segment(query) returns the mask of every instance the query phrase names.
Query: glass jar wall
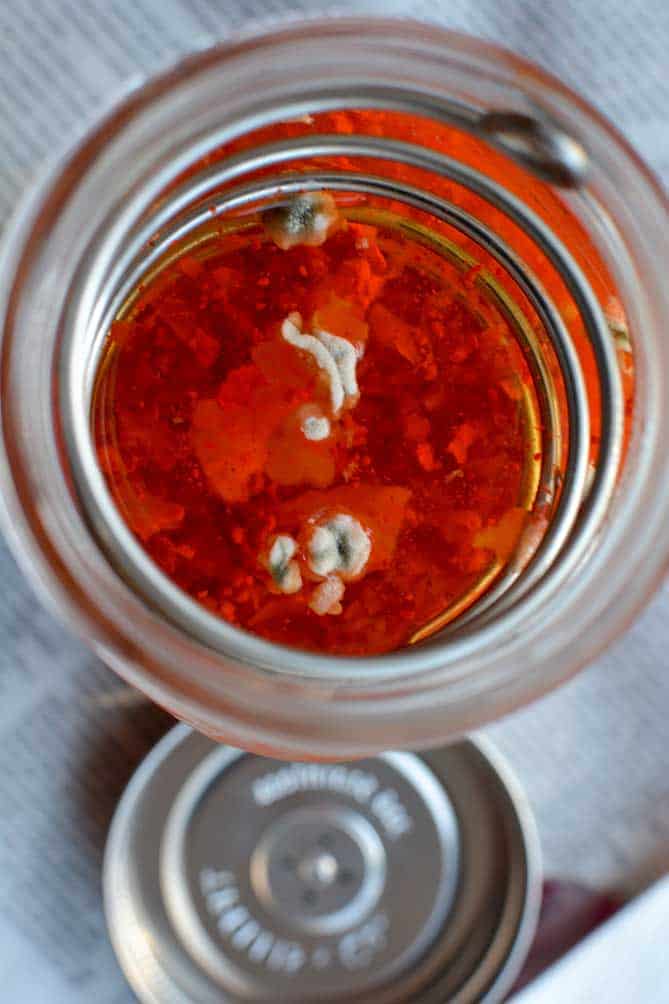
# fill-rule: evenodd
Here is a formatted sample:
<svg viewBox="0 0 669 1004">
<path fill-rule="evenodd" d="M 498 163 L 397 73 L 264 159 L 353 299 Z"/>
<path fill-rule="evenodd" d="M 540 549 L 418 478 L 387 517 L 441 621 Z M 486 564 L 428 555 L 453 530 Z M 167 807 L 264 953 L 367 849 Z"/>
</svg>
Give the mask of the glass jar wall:
<svg viewBox="0 0 669 1004">
<path fill-rule="evenodd" d="M 2 275 L 3 487 L 5 525 L 20 561 L 46 598 L 110 666 L 178 716 L 218 739 L 276 756 L 339 758 L 437 744 L 539 695 L 578 670 L 626 626 L 660 579 L 669 551 L 666 512 L 669 472 L 663 445 L 669 426 L 667 322 L 669 307 L 662 270 L 667 248 L 667 205 L 652 178 L 612 129 L 570 92 L 532 67 L 493 47 L 415 24 L 343 20 L 295 27 L 202 53 L 134 93 L 54 168 L 18 211 L 5 243 Z M 540 434 L 528 497 L 529 527 L 505 572 L 460 610 L 408 647 L 375 657 L 333 657 L 277 645 L 228 624 L 191 599 L 160 571 L 129 531 L 111 497 L 94 449 L 90 417 L 96 374 L 109 326 L 138 288 L 185 244 L 203 241 L 209 231 L 262 211 L 300 191 L 329 190 L 360 219 L 385 213 L 459 269 L 473 270 L 487 298 L 509 318 L 533 378 L 532 408 Z"/>
</svg>

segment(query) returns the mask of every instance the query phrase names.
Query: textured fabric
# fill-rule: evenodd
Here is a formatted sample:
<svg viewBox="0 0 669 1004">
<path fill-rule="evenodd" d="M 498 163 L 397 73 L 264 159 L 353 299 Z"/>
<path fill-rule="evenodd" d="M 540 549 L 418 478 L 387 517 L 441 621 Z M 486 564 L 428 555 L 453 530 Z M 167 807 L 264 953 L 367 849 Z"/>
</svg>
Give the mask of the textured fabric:
<svg viewBox="0 0 669 1004">
<path fill-rule="evenodd" d="M 132 768 L 168 724 L 168 717 L 139 701 L 40 608 L 5 549 L 0 550 L 0 806 L 0 999 L 25 1004 L 127 1004 L 133 999 L 118 970 L 105 935 L 99 879 L 102 848 L 112 809 Z M 666 589 L 619 645 L 565 688 L 488 730 L 515 766 L 537 814 L 548 873 L 636 890 L 669 865 L 669 755 L 667 751 L 669 621 Z M 122 85 L 255 19 L 333 11 L 321 2 L 268 0 L 56 0 L 4 0 L 0 5 L 0 221 L 6 216 L 42 162 L 111 101 Z M 409 0 L 405 3 L 338 3 L 338 12 L 372 10 L 413 14 L 502 43 L 555 72 L 612 118 L 655 169 L 669 182 L 669 4 L 664 0 L 565 0 L 561 2 L 494 0 Z"/>
</svg>

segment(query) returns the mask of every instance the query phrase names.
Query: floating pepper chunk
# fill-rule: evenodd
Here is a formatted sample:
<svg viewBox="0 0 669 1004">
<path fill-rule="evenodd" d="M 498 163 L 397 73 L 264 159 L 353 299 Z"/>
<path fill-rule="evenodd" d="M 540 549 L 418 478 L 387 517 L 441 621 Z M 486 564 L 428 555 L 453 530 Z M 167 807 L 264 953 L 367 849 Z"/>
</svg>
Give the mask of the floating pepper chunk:
<svg viewBox="0 0 669 1004">
<path fill-rule="evenodd" d="M 198 402 L 193 413 L 192 430 L 194 450 L 212 489 L 227 502 L 235 503 L 247 501 L 252 493 L 251 483 L 254 476 L 262 472 L 267 459 L 268 447 L 268 438 L 259 428 L 255 415 L 239 404 L 229 403 L 225 408 L 216 400 L 203 400 Z"/>
<path fill-rule="evenodd" d="M 362 317 L 360 308 L 338 296 L 332 294 L 324 306 L 318 308 L 313 315 L 312 328 L 330 332 L 336 336 L 348 340 L 359 350 L 366 344 L 369 334 L 369 327 Z"/>
<path fill-rule="evenodd" d="M 193 415 L 193 441 L 195 452 L 212 488 L 227 502 L 236 503 L 248 500 L 260 475 L 265 475 L 280 485 L 308 484 L 323 486 L 330 484 L 334 476 L 334 448 L 331 442 L 312 442 L 304 434 L 302 423 L 304 416 L 302 401 L 315 386 L 313 369 L 300 360 L 294 348 L 276 339 L 258 346 L 253 352 L 254 362 L 232 371 L 221 386 L 216 401 L 199 401 Z"/>
<path fill-rule="evenodd" d="M 135 484 L 131 493 L 127 494 L 124 501 L 123 514 L 133 527 L 134 531 L 142 541 L 147 541 L 156 534 L 164 531 L 177 529 L 181 524 L 184 518 L 185 510 L 183 506 L 157 497 Z"/>
<path fill-rule="evenodd" d="M 405 359 L 412 364 L 416 364 L 419 360 L 419 351 L 415 331 L 407 324 L 396 316 L 382 304 L 376 303 L 369 313 L 372 336 L 381 344 L 393 348 Z"/>
<path fill-rule="evenodd" d="M 331 438 L 323 440 L 310 440 L 305 434 L 303 427 L 305 419 L 304 408 L 297 408 L 274 431 L 269 441 L 266 473 L 271 480 L 282 486 L 309 485 L 324 487 L 331 484 L 335 476 L 335 445 Z"/>
<path fill-rule="evenodd" d="M 521 533 L 527 524 L 529 519 L 528 511 L 517 507 L 509 510 L 505 513 L 496 525 L 488 526 L 478 531 L 473 539 L 476 547 L 491 549 L 500 561 L 506 561 L 516 548 Z"/>
</svg>

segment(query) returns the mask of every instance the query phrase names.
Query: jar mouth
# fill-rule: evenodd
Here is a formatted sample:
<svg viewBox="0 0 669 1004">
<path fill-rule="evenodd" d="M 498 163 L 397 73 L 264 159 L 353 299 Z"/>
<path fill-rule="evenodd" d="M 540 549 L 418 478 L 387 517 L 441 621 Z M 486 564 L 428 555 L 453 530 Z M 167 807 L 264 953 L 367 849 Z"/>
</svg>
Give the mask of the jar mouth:
<svg viewBox="0 0 669 1004">
<path fill-rule="evenodd" d="M 451 157 L 388 136 L 311 133 L 278 142 L 266 142 L 209 164 L 221 136 L 215 128 L 207 138 L 201 136 L 184 182 L 173 172 L 157 195 L 152 175 L 124 207 L 125 222 L 111 221 L 80 270 L 77 292 L 70 303 L 59 363 L 62 429 L 75 482 L 89 519 L 110 560 L 146 600 L 179 628 L 219 652 L 281 670 L 290 652 L 291 673 L 340 672 L 342 660 L 355 673 L 401 673 L 458 658 L 460 647 L 475 645 L 479 632 L 512 630 L 514 602 L 519 608 L 516 617 L 525 618 L 527 601 L 539 602 L 576 564 L 606 512 L 619 465 L 622 430 L 622 394 L 611 334 L 593 291 L 567 249 L 542 220 L 500 184 Z M 536 522 L 528 530 L 509 569 L 458 619 L 422 642 L 420 650 L 404 647 L 377 659 L 299 652 L 254 636 L 209 612 L 175 585 L 151 560 L 128 528 L 115 505 L 98 464 L 90 426 L 91 399 L 101 349 L 111 324 L 132 295 L 186 246 L 193 247 L 215 226 L 245 226 L 251 215 L 302 193 L 324 190 L 398 202 L 450 227 L 454 241 L 413 225 L 414 236 L 439 247 L 464 271 L 481 263 L 456 243 L 463 236 L 487 254 L 518 288 L 536 314 L 547 345 L 543 347 L 522 307 L 487 270 L 480 273 L 484 289 L 511 322 L 536 381 L 540 410 L 535 423 L 542 429 L 545 447 L 531 500 L 554 505 L 554 512 L 538 537 Z M 365 107 L 457 122 L 467 119 L 468 129 L 486 134 L 494 129 L 514 151 L 513 130 L 519 132 L 520 160 L 552 158 L 539 174 L 551 173 L 573 188 L 579 183 L 567 157 L 561 171 L 556 165 L 559 146 L 582 150 L 547 120 L 528 130 L 528 117 L 460 107 L 454 112 L 445 102 L 440 108 L 417 92 L 366 96 L 362 85 L 353 80 L 343 89 L 302 91 L 299 108 L 269 105 L 254 119 L 255 131 L 307 108 L 301 119 L 313 120 L 329 109 L 346 112 Z M 587 391 L 577 352 L 556 305 L 512 247 L 484 222 L 431 190 L 430 178 L 457 183 L 509 217 L 556 267 L 579 307 L 596 357 L 602 396 L 601 440 L 591 483 L 587 485 L 590 445 Z M 426 179 L 422 187 L 357 166 L 371 162 L 421 170 Z M 568 441 L 563 462 L 561 416 L 551 369 L 557 370 L 564 387 Z M 324 170 L 317 165 L 331 157 L 344 158 L 347 169 Z M 233 139 L 243 136 L 246 122 L 240 121 Z M 185 153 L 177 158 L 180 176 L 184 173 Z"/>
<path fill-rule="evenodd" d="M 658 506 L 668 495 L 667 474 L 658 445 L 668 425 L 663 393 L 661 330 L 669 309 L 653 260 L 667 210 L 660 195 L 613 132 L 561 86 L 492 47 L 405 22 L 345 20 L 295 27 L 202 54 L 140 91 L 82 144 L 65 168 L 57 169 L 18 217 L 5 248 L 4 429 L 6 505 L 21 555 L 112 663 L 145 685 L 146 665 L 170 663 L 173 688 L 184 659 L 206 662 L 205 690 L 218 661 L 264 680 L 268 669 L 289 681 L 308 681 L 319 694 L 336 686 L 349 694 L 378 686 L 422 689 L 459 687 L 464 701 L 475 692 L 508 690 L 507 706 L 541 691 L 576 668 L 605 641 L 602 630 L 582 639 L 571 654 L 567 613 L 576 597 L 588 595 L 599 611 L 607 589 L 594 598 L 588 593 L 625 550 L 637 566 L 639 556 L 628 537 L 637 531 L 641 549 L 660 526 Z M 95 456 L 90 427 L 90 404 L 97 361 L 107 329 L 140 276 L 161 263 L 171 243 L 192 236 L 213 213 L 218 220 L 277 201 L 288 192 L 361 190 L 370 197 L 398 199 L 458 232 L 498 262 L 536 316 L 554 368 L 528 347 L 528 360 L 563 388 L 563 414 L 544 385 L 543 415 L 553 431 L 538 482 L 547 491 L 561 459 L 565 460 L 559 499 L 548 530 L 518 573 L 448 630 L 416 645 L 376 657 L 325 656 L 269 643 L 210 614 L 165 577 L 141 548 L 115 508 Z M 573 253 L 540 212 L 487 173 L 454 156 L 393 135 L 300 134 L 277 142 L 268 140 L 216 162 L 213 151 L 264 127 L 344 108 L 413 115 L 476 137 L 528 170 L 528 180 L 546 179 L 587 226 L 621 290 L 639 365 L 638 405 L 630 450 L 633 478 L 620 473 L 624 412 L 616 347 L 601 302 Z M 560 311 L 507 239 L 428 185 L 394 185 L 384 168 L 394 163 L 468 191 L 511 222 L 558 273 L 577 309 L 595 361 L 600 403 L 589 402 L 579 357 Z M 610 575 L 607 600 L 618 623 L 606 626 L 609 637 L 639 604 L 659 575 L 657 553 L 634 597 L 625 596 L 618 569 Z M 374 170 L 327 171 L 319 161 L 344 156 L 374 164 Z M 540 680 L 528 671 L 530 655 L 537 667 L 556 661 Z M 323 53 L 334 44 L 341 60 L 323 68 Z M 31 313 L 44 326 L 41 341 L 29 333 Z M 592 481 L 588 472 L 593 434 L 599 438 Z M 28 343 L 32 344 L 38 371 L 29 376 Z M 270 52 L 273 62 L 267 80 L 257 77 Z M 619 197 L 623 181 L 631 195 L 627 211 Z M 589 425 L 592 406 L 598 411 L 596 431 Z M 311 169 L 291 172 L 291 166 L 307 161 Z M 38 265 L 48 273 L 28 283 Z M 527 671 L 522 683 L 515 678 L 516 666 Z M 635 334 L 653 332 L 643 346 Z M 478 716 L 459 716 L 464 728 Z M 224 91 L 225 108 L 212 103 Z"/>
</svg>

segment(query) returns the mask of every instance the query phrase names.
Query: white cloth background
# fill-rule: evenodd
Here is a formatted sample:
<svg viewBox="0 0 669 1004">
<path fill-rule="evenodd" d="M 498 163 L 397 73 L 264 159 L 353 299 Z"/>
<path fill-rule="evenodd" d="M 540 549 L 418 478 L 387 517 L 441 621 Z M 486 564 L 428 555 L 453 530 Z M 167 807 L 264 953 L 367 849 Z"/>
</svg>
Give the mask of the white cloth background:
<svg viewBox="0 0 669 1004">
<path fill-rule="evenodd" d="M 127 1004 L 134 999 L 120 975 L 105 937 L 99 882 L 101 849 L 112 809 L 133 766 L 168 724 L 166 715 L 140 704 L 99 664 L 41 610 L 5 549 L 0 552 L 0 1000 L 25 1004 Z M 617 647 L 565 688 L 488 730 L 516 767 L 538 817 L 548 873 L 636 891 L 669 866 L 669 612 L 667 588 Z M 173 61 L 182 52 L 208 44 L 253 19 L 333 11 L 320 0 L 29 0 L 0 0 L 0 221 L 4 220 L 38 167 L 90 118 L 107 106 L 123 82 Z M 364 5 L 383 13 L 409 13 L 497 41 L 542 64 L 580 91 L 612 119 L 665 181 L 669 183 L 669 2 L 663 0 L 408 0 Z M 361 10 L 357 3 L 337 3 L 338 12 Z"/>
</svg>

